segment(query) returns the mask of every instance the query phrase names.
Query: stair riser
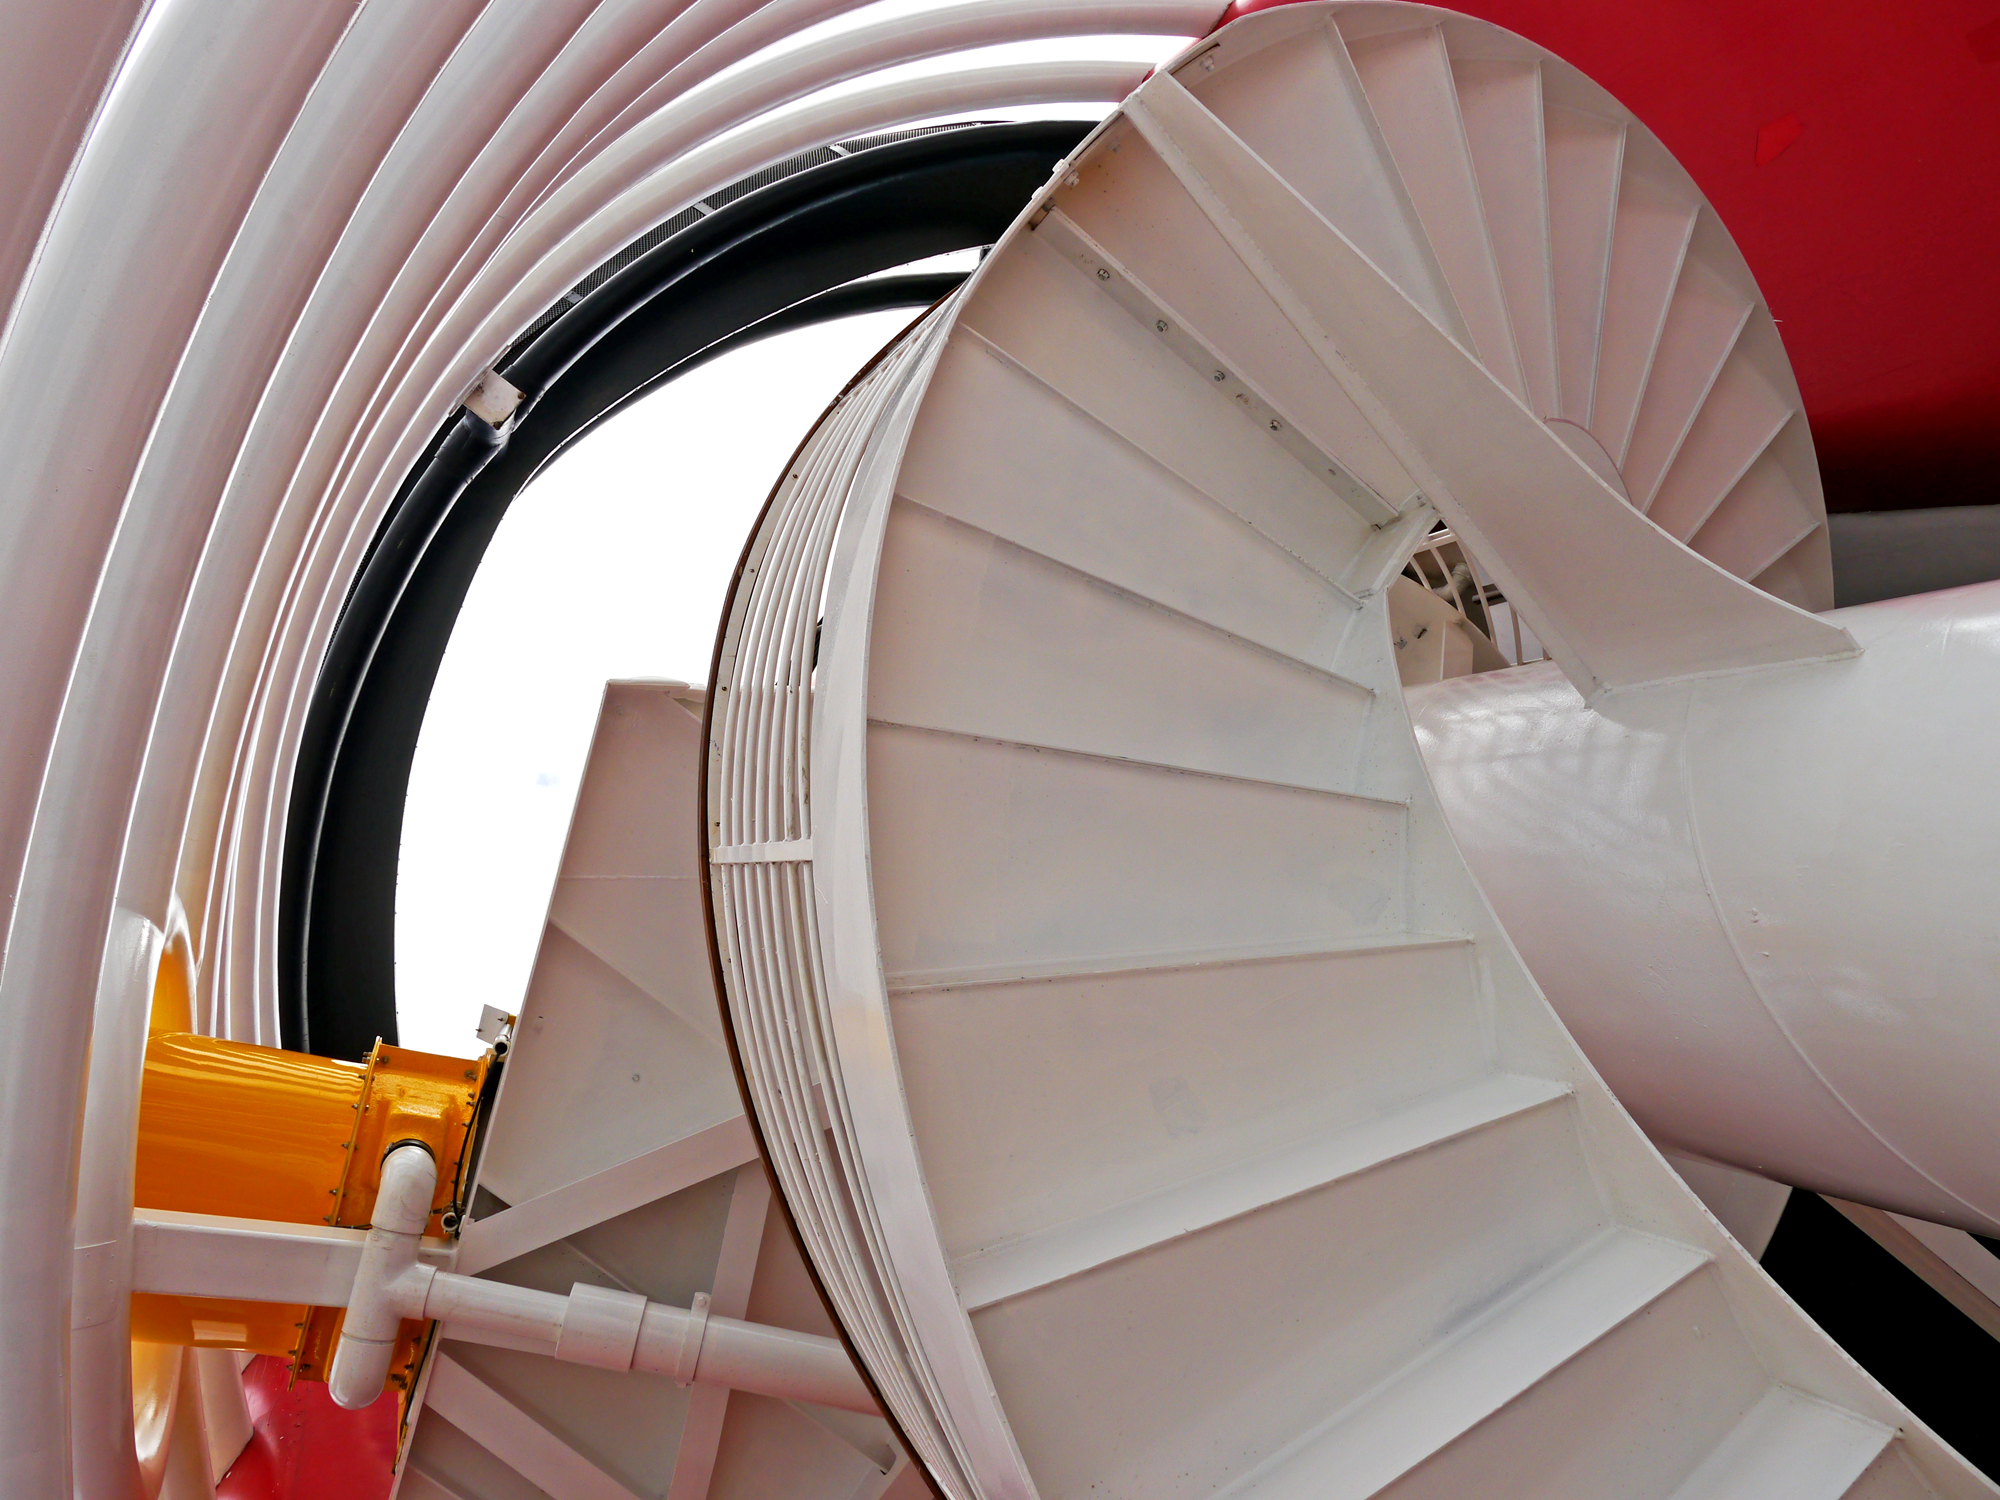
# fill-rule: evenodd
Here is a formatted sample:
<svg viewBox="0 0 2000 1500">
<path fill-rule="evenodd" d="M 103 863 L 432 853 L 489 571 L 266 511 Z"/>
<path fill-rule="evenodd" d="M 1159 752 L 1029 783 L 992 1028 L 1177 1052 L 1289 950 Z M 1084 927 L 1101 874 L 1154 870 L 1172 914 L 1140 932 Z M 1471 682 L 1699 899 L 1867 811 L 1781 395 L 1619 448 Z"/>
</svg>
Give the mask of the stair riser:
<svg viewBox="0 0 2000 1500">
<path fill-rule="evenodd" d="M 1763 1394 L 1770 1380 L 1741 1336 L 1712 1274 L 1705 1272 L 1687 1279 L 1607 1335 L 1504 1410 L 1381 1494 L 1384 1500 L 1458 1500 L 1473 1494 L 1562 1497 L 1573 1500 L 1665 1500 Z"/>
<path fill-rule="evenodd" d="M 1238 409 L 1239 420 L 1216 424 L 1214 367 L 1196 368 L 1172 348 L 1156 323 L 1185 310 L 1163 308 L 1150 318 L 1136 316 L 1042 232 L 1028 233 L 1004 262 L 996 264 L 971 294 L 960 327 L 1180 479 L 1239 517 L 1327 578 L 1338 578 L 1342 563 L 1372 538 L 1371 525 L 1344 505 L 1327 505 L 1331 477 L 1309 470 L 1246 409 Z M 1344 459 L 1357 474 L 1373 473 L 1383 495 L 1393 500 L 1409 494 L 1410 482 L 1351 406 L 1339 439 Z M 1221 332 L 1201 329 L 1206 340 Z"/>
<path fill-rule="evenodd" d="M 872 852 L 884 966 L 889 972 L 1013 962 L 1038 963 L 1243 945 L 1331 941 L 1395 933 L 1404 926 L 1404 810 L 1401 806 L 878 725 L 869 732 Z"/>
<path fill-rule="evenodd" d="M 969 340 L 960 339 L 948 351 L 925 403 L 926 427 L 913 444 L 897 485 L 901 496 L 1057 562 L 1323 670 L 1331 668 L 1355 612 L 1353 603 L 1303 561 L 1070 404 Z"/>
<path fill-rule="evenodd" d="M 1303 427 L 1385 499 L 1396 505 L 1415 492 L 1415 482 L 1371 430 L 1351 399 L 1246 270 L 1241 260 L 1189 199 L 1172 186 L 1172 174 L 1135 130 L 1120 140 L 1115 176 L 1093 162 L 1082 165 L 1079 187 L 1059 196 L 1060 207 L 1172 307 L 1179 308 L 1207 333 L 1230 369 L 1252 373 L 1262 388 L 1284 392 L 1287 407 Z"/>
<path fill-rule="evenodd" d="M 870 678 L 870 713 L 877 719 L 1334 791 L 1355 789 L 1357 745 L 1374 700 L 1369 691 L 1309 669 L 905 501 L 892 517 L 884 552 Z"/>
<path fill-rule="evenodd" d="M 1290 1141 L 1367 1120 L 1415 1098 L 1468 1081 L 1486 1066 L 1466 945 L 1366 953 L 911 993 L 894 1000 L 896 1037 L 941 1231 L 954 1258 L 1174 1186 Z"/>
<path fill-rule="evenodd" d="M 974 1323 L 1015 1433 L 1045 1499 L 1204 1497 L 1363 1393 L 1594 1231 L 1600 1214 L 1577 1152 L 1567 1109 L 1544 1109 L 973 1315 Z"/>
</svg>

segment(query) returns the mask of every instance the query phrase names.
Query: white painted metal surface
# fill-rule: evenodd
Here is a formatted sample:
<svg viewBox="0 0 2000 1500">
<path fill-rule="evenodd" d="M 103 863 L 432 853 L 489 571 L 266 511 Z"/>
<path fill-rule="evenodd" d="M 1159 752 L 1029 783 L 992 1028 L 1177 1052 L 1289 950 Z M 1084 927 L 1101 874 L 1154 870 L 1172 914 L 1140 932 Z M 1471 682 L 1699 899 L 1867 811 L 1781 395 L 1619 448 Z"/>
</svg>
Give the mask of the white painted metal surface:
<svg viewBox="0 0 2000 1500">
<path fill-rule="evenodd" d="M 829 683 L 852 671 L 850 639 L 821 633 L 824 592 L 836 530 L 850 492 L 894 470 L 911 402 L 936 354 L 942 320 L 935 312 L 895 344 L 835 403 L 782 478 L 744 566 L 759 586 L 735 595 L 714 686 L 708 838 L 721 965 L 732 999 L 736 1042 L 776 1175 L 839 1317 L 921 1459 L 949 1492 L 960 1494 L 970 1467 L 1018 1463 L 989 1397 L 935 1248 L 908 1215 L 880 1212 L 878 1193 L 921 1207 L 921 1181 L 893 1097 L 843 1087 L 832 1071 L 836 1033 L 849 1032 L 846 1047 L 879 1047 L 880 1040 L 851 1035 L 870 1020 L 844 1005 L 845 959 L 880 969 L 871 946 L 820 945 L 812 873 L 822 859 L 866 857 L 849 830 L 821 825 L 808 798 L 807 766 L 826 764 L 821 716 L 812 712 L 817 672 Z M 872 1182 L 855 1175 L 857 1138 L 877 1145 Z M 850 1144 L 829 1154 L 828 1137 Z M 770 857 L 744 859 L 752 847 Z"/>
<path fill-rule="evenodd" d="M 1866 649 L 1848 662 L 1690 683 L 1626 696 L 1593 712 L 1547 665 L 1458 680 L 1411 693 L 1418 734 L 1457 839 L 1536 978 L 1625 1105 L 1657 1140 L 1794 1184 L 1983 1233 L 2000 1231 L 2000 1172 L 1990 1101 L 2000 1083 L 2000 1040 L 1992 1023 L 1993 976 L 2000 968 L 1991 852 L 2000 838 L 2000 807 L 1985 793 L 1991 705 L 2000 689 L 2000 588 L 1988 585 L 1855 607 L 1832 614 Z"/>
<path fill-rule="evenodd" d="M 434 1483 L 459 1496 L 506 1497 L 521 1480 L 593 1495 L 606 1485 L 653 1500 L 759 1500 L 765 1496 L 844 1500 L 890 1482 L 902 1452 L 841 1346 L 772 1195 L 731 1074 L 701 919 L 696 806 L 702 691 L 671 682 L 609 685 L 528 991 L 511 1031 L 502 1084 L 476 1177 L 472 1219 L 460 1236 L 442 1304 L 435 1279 L 424 1312 L 445 1320 L 401 1482 L 406 1496 Z"/>
<path fill-rule="evenodd" d="M 1248 17 L 1147 82 L 1047 187 L 973 280 L 833 409 L 780 487 L 725 625 L 707 828 L 730 1006 L 756 1111 L 788 1197 L 825 1226 L 805 1240 L 851 1326 L 863 1358 L 949 1496 L 1972 1495 L 1994 1493 L 1800 1315 L 1658 1157 L 1563 1031 L 1462 863 L 1403 711 L 1385 588 L 1442 510 L 1577 682 L 1622 706 L 1660 675 L 1697 675 L 1704 688 L 1866 669 L 1841 625 L 1795 608 L 1813 568 L 1811 501 L 1732 498 L 1766 408 L 1715 373 L 1762 315 L 1748 289 L 1694 392 L 1677 355 L 1640 379 L 1630 298 L 1648 290 L 1658 326 L 1683 285 L 1731 284 L 1726 245 L 1694 198 L 1679 205 L 1683 251 L 1659 252 L 1651 188 L 1683 184 L 1615 105 L 1514 38 L 1415 6 L 1298 6 Z M 1702 555 L 1701 507 L 1756 512 L 1773 598 Z M 1624 436 L 1668 419 L 1684 429 L 1640 485 Z M 1671 482 L 1705 497 L 1667 533 L 1638 511 Z M 1507 260 L 1538 246 L 1546 306 Z"/>
<path fill-rule="evenodd" d="M 134 1213 L 131 1290 L 185 1296 L 231 1297 L 322 1306 L 345 1306 L 355 1277 L 367 1231 L 326 1225 L 302 1225 L 161 1210 L 140 1210 Z M 454 1262 L 454 1248 L 447 1239 L 423 1239 L 416 1258 L 427 1265 L 450 1267 Z"/>
<path fill-rule="evenodd" d="M 0 1330 L 16 1357 L 0 1380 L 0 1440 L 12 1492 L 47 1497 L 83 1495 L 131 1495 L 123 1308 L 129 1150 L 147 991 L 141 954 L 182 896 L 201 963 L 206 1029 L 272 1041 L 276 871 L 292 752 L 314 668 L 361 551 L 416 447 L 555 291 L 628 239 L 743 173 L 804 146 L 932 114 L 1057 99 L 1115 99 L 1137 79 L 1129 64 L 981 67 L 815 102 L 814 90 L 918 55 L 1051 32 L 1203 30 L 1213 3 L 987 8 L 868 29 L 857 41 L 719 73 L 846 4 L 590 0 L 335 4 L 243 15 L 217 0 L 174 0 L 138 19 L 133 5 L 32 6 L 10 20 L 0 181 L 8 209 L 0 260 L 0 390 L 12 458 L 0 512 L 0 621 L 12 646 L 0 663 L 0 901 L 8 915 L 0 1010 L 9 1041 L 0 1075 L 0 1255 L 9 1288 Z M 95 1070 L 78 1182 L 71 1181 L 87 1056 Z M 67 1328 L 75 1246 L 82 1245 L 82 1323 Z"/>
<path fill-rule="evenodd" d="M 0 66 L 8 130 L 0 145 L 0 431 L 11 466 L 0 504 L 0 903 L 8 913 L 0 980 L 1 1456 L 9 1495 L 127 1500 L 137 1489 L 125 1371 L 131 1139 L 152 970 L 184 901 L 209 1031 L 272 1041 L 276 877 L 293 748 L 327 632 L 384 506 L 423 442 L 543 305 L 622 243 L 733 178 L 808 145 L 939 113 L 1128 92 L 1128 65 L 985 66 L 814 97 L 905 59 L 1007 38 L 1113 30 L 1202 32 L 1215 3 L 987 5 L 893 21 L 776 60 L 760 49 L 850 5 L 843 0 L 459 0 L 298 6 L 246 16 L 217 0 L 25 8 Z M 1262 1192 L 1315 1173 L 1359 1191 L 1380 1175 L 1353 1166 L 1426 1128 L 1472 1143 L 1573 1110 L 1614 1157 L 1630 1144 L 1591 1088 L 1532 1103 L 1534 1071 L 1473 1083 L 1465 1038 L 1516 1002 L 1541 1026 L 1497 936 L 1398 876 L 1448 850 L 1394 734 L 1392 669 L 1354 646 L 1355 625 L 1429 519 L 1411 475 L 1443 479 L 1423 430 L 1382 431 L 1294 328 L 1314 227 L 1246 283 L 1200 207 L 1152 184 L 1164 220 L 1133 233 L 1122 204 L 1066 199 L 991 285 L 1035 315 L 958 324 L 938 387 L 1006 386 L 1001 409 L 1054 409 L 1062 461 L 995 455 L 1083 507 L 1021 507 L 1032 492 L 958 494 L 945 464 L 930 499 L 866 511 L 876 524 L 936 512 L 858 543 L 838 574 L 872 591 L 877 541 L 920 550 L 1132 649 L 1110 668 L 1065 644 L 980 661 L 1012 687 L 930 706 L 974 713 L 945 733 L 908 712 L 940 675 L 885 661 L 903 717 L 869 728 L 867 631 L 846 631 L 843 798 L 827 811 L 832 842 L 737 866 L 765 881 L 830 859 L 858 891 L 874 833 L 855 797 L 876 763 L 941 789 L 934 817 L 960 855 L 1066 800 L 1146 839 L 1072 870 L 1091 892 L 1147 892 L 1086 925 L 1051 891 L 890 869 L 893 1007 L 870 910 L 827 930 L 847 1038 L 873 1038 L 872 1073 L 792 1101 L 813 1122 L 851 1108 L 876 1162 L 896 1143 L 895 1027 L 967 990 L 1013 1001 L 1066 985 L 1125 1012 L 1099 1043 L 1161 1036 L 1133 986 L 1175 973 L 1189 1016 L 1244 975 L 1318 975 L 1277 1007 L 1285 1023 L 1221 1071 L 1240 1080 L 1228 1115 L 1182 1070 L 1143 1100 L 1181 1154 L 1149 1166 L 1115 1099 L 1088 1126 L 1100 1154 L 984 1163 L 926 1181 L 916 1145 L 895 1149 L 897 1216 L 870 1232 L 924 1296 L 914 1328 L 993 1494 L 1033 1477 L 980 1383 L 1023 1293 L 965 1315 L 955 1296 L 982 1264 L 1002 1290 L 1046 1273 L 979 1237 L 1010 1234 L 1112 1276 L 1193 1172 L 1211 1235 L 1243 1220 L 1216 1175 L 1263 1151 Z M 1596 477 L 1720 568 L 1806 609 L 1830 603 L 1811 450 L 1776 338 L 1728 239 L 1650 138 L 1589 84 L 1510 37 L 1426 9 L 1356 7 L 1259 76 L 1219 52 L 1185 80 L 1246 145 L 1173 135 L 1181 161 L 1268 161 L 1417 306 L 1415 368 L 1458 372 L 1466 350 Z M 629 888 L 562 890 L 535 983 L 549 1041 L 520 1040 L 507 1114 L 576 1123 L 567 1142 L 525 1126 L 490 1161 L 486 1270 L 528 1280 L 608 1259 L 673 1300 L 766 1301 L 765 1322 L 822 1317 L 766 1222 L 708 1013 L 633 932 Z M 464 1490 L 495 1456 L 553 1494 L 752 1495 L 758 1473 L 815 1476 L 833 1493 L 908 1492 L 915 1473 L 886 1439 L 772 1403 L 659 1398 L 604 1425 L 589 1390 L 524 1379 L 503 1350 L 443 1357 L 417 1457 Z M 1296 1070 L 1325 1014 L 1309 985 L 1359 973 L 1361 1035 L 1399 1026 L 1397 965 L 1465 962 L 1483 985 L 1416 1007 L 1421 1045 L 1358 1087 L 1382 1120 L 1333 1119 Z M 1663 621 L 1578 583 L 1489 518 L 1492 562 L 1542 582 L 1579 682 L 1643 681 Z M 1474 380 L 1481 421 L 1548 465 L 1609 535 L 1647 549 L 1767 633 L 1668 652 L 1674 671 L 1734 650 L 1809 654 L 1829 636 L 1665 552 Z M 1720 1282 L 1775 1379 L 1815 1390 L 1823 1354 L 1724 1252 L 1660 1295 Z M 1716 1455 L 1779 1453 L 1822 1430 L 1822 1407 L 1763 1397 Z M 1875 1451 L 1854 1493 L 1887 1493 L 1944 1462 L 1918 1430 Z M 1266 688 L 1189 725 L 1191 695 L 1143 665 L 1164 660 Z M 1377 856 L 1357 868 L 1258 862 L 1306 828 Z M 1666 1274 L 1617 1237 L 1591 1263 L 1636 1297 Z M 1071 286 L 1080 253 L 1105 272 L 1123 323 Z M 953 799 L 999 783 L 1015 801 L 999 815 L 947 818 Z M 1305 8 L 1234 33 L 1283 41 L 1324 14 Z M 947 1033 L 926 1042 L 975 1079 L 1007 1038 L 955 1056 Z M 950 943 L 919 935 L 928 897 L 956 903 Z M 1135 725 L 1159 731 L 1144 754 L 1199 775 L 1126 766 Z M 1832 1393 L 1886 1432 L 1896 1413 L 1842 1387 Z M 1132 534 L 1157 534 L 1170 564 L 1121 556 Z M 1206 123 L 1164 84 L 1156 97 L 1199 135 Z M 998 564 L 979 551 L 1011 526 L 1025 539 Z M 643 1095 L 606 1094 L 638 1052 Z M 1325 712 L 1348 756 L 1300 729 Z M 1214 1435 L 1193 1419 L 1144 1452 Z M 684 1263 L 635 1254 L 632 1244 L 689 1246 Z M 1172 1418 L 1174 1391 L 1119 1422 Z M 1659 1228 L 1615 1191 L 1604 1214 Z M 1155 465 L 1135 502 L 1128 448 Z M 932 810 L 888 830 L 921 845 Z M 1056 1112 L 1035 1150 L 1072 1137 Z"/>
</svg>

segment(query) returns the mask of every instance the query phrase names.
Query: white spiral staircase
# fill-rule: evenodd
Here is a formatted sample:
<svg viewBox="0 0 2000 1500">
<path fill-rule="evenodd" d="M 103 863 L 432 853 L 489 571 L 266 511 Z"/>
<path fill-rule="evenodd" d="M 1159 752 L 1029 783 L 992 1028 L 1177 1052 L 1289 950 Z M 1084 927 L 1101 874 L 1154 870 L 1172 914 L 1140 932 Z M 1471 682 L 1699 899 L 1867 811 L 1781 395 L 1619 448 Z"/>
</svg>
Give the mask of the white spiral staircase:
<svg viewBox="0 0 2000 1500">
<path fill-rule="evenodd" d="M 834 407 L 781 480 L 725 620 L 707 769 L 711 880 L 733 1032 L 776 1173 L 842 1321 L 914 1449 L 951 1499 L 1219 1496 L 1891 1497 L 1994 1493 L 1800 1314 L 1673 1176 L 1568 1040 L 1461 862 L 1410 735 L 1387 621 L 1386 586 L 1442 513 L 1588 697 L 1673 677 L 1851 653 L 1845 632 L 1804 612 L 1830 603 L 1824 525 L 1809 439 L 1774 326 L 1720 225 L 1654 139 L 1576 72 L 1498 30 L 1421 7 L 1301 5 L 1243 19 L 1143 86 L 1053 179 L 970 285 L 905 335 Z"/>
<path fill-rule="evenodd" d="M 1410 738 L 1390 624 L 1397 571 L 1439 520 L 1593 707 L 1754 667 L 1842 661 L 1814 462 L 1778 332 L 1720 223 L 1656 140 L 1576 71 L 1495 29 L 1423 6 L 1299 4 L 1229 25 L 1150 80 L 1060 172 L 977 278 L 852 388 L 782 481 L 726 620 L 708 742 L 673 693 L 634 689 L 600 738 L 510 1071 L 455 1275 L 485 1293 L 640 1290 L 675 1312 L 691 1387 L 439 1327 L 399 1481 L 409 1496 L 909 1500 L 933 1479 L 952 1500 L 1233 1494 L 1906 1496 L 1995 1494 L 1792 1308 L 1677 1182 L 1568 1040 L 1465 869 Z M 200 1397 L 163 1422 L 167 1479 L 136 1464 L 126 1293 L 137 1286 L 132 1160 L 147 1023 L 163 945 L 196 968 L 199 1029 L 273 1041 L 286 810 L 315 677 L 359 566 L 425 446 L 545 309 L 636 237 L 804 149 L 951 115 L 1126 97 L 1144 68 L 1083 43 L 1063 60 L 964 54 L 996 43 L 1210 31 L 1221 0 L 990 0 L 889 14 L 848 0 L 308 0 L 286 7 L 33 0 L 6 61 L 21 99 L 6 137 L 0 418 L 13 479 L 0 513 L 4 965 L 0 965 L 0 1323 L 0 1489 L 41 1500 L 208 1495 Z M 1896 785 L 1984 786 L 1983 723 L 1935 711 L 1980 700 L 1977 615 L 1947 601 L 1901 636 L 1863 628 L 1873 733 L 1955 740 L 1965 759 Z M 753 1159 L 764 1147 L 813 1267 L 894 1419 L 702 1377 L 693 1301 L 766 1333 L 832 1333 Z M 1979 1157 L 1980 1056 L 1942 1094 L 1922 1066 L 1987 1017 L 1978 962 L 1873 1104 L 1920 1100 L 1931 1145 Z M 1941 951 L 1986 953 L 1984 825 L 1925 875 L 1963 880 L 1955 929 L 1921 900 L 1911 926 Z M 729 1023 L 706 1010 L 689 793 L 705 752 L 711 889 Z M 1546 752 L 1556 688 L 1537 706 L 1467 689 Z M 1468 753 L 1445 784 L 1490 792 Z M 1717 924 L 1710 955 L 1753 974 Z"/>
</svg>

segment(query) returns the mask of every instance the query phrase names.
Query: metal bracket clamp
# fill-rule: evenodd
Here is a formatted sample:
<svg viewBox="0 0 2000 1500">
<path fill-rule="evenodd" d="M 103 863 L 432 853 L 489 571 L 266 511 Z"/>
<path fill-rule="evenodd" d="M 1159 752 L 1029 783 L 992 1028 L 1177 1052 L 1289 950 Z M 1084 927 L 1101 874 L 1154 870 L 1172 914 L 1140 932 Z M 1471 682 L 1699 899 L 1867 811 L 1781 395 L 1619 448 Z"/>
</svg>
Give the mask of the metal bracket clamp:
<svg viewBox="0 0 2000 1500">
<path fill-rule="evenodd" d="M 505 426 L 522 402 L 524 393 L 496 371 L 488 370 L 463 400 L 465 408 L 497 430 Z"/>
<path fill-rule="evenodd" d="M 693 1298 L 688 1317 L 683 1329 L 670 1377 L 677 1385 L 685 1387 L 693 1382 L 707 1328 L 711 1303 L 710 1293 L 696 1293 Z"/>
<path fill-rule="evenodd" d="M 631 1369 L 647 1300 L 640 1294 L 578 1283 L 571 1288 L 554 1355 L 559 1360 L 623 1371 Z"/>
</svg>

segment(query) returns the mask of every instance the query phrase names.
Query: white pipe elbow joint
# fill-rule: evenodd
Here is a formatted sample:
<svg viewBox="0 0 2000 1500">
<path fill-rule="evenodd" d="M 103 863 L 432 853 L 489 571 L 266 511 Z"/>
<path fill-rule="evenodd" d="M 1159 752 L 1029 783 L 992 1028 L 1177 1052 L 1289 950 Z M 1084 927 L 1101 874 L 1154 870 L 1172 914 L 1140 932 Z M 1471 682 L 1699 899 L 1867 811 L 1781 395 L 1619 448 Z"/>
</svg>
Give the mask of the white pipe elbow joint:
<svg viewBox="0 0 2000 1500">
<path fill-rule="evenodd" d="M 380 1186 L 328 1378 L 329 1389 L 335 1403 L 348 1410 L 366 1407 L 379 1397 L 385 1385 L 399 1327 L 404 1317 L 421 1316 L 434 1272 L 417 1264 L 417 1254 L 436 1188 L 437 1164 L 429 1149 L 418 1141 L 401 1141 L 392 1146 L 382 1161 Z"/>
</svg>

